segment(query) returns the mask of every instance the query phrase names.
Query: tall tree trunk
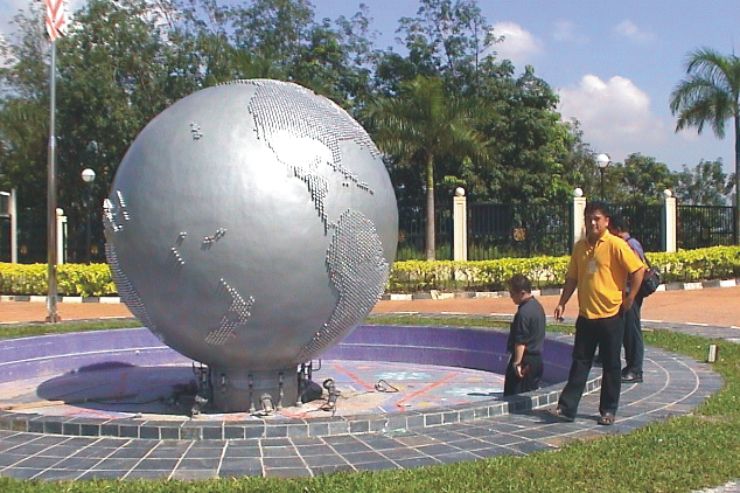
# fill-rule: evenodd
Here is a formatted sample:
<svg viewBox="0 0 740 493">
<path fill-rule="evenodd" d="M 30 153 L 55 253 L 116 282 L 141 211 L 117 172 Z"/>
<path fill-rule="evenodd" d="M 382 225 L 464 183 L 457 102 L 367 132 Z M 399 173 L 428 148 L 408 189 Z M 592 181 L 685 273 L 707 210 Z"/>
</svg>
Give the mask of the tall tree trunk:
<svg viewBox="0 0 740 493">
<path fill-rule="evenodd" d="M 432 154 L 428 154 L 426 165 L 426 220 L 426 258 L 429 262 L 435 260 L 435 253 L 436 249 L 435 238 L 435 209 L 434 186 L 434 171 L 433 160 L 434 158 Z"/>
</svg>

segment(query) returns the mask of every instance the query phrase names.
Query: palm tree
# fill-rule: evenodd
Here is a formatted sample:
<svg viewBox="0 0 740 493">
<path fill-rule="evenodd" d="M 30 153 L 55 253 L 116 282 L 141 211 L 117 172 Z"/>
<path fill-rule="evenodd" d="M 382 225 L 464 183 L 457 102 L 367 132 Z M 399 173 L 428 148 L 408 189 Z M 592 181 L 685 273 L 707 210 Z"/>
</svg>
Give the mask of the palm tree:
<svg viewBox="0 0 740 493">
<path fill-rule="evenodd" d="M 423 166 L 426 186 L 426 238 L 425 247 L 427 260 L 435 260 L 435 202 L 434 195 L 435 179 L 434 175 L 436 160 L 445 155 L 454 155 L 460 158 L 486 155 L 484 140 L 473 126 L 472 112 L 457 99 L 446 94 L 442 80 L 435 77 L 418 76 L 414 79 L 401 84 L 397 95 L 377 99 L 368 109 L 369 120 L 375 130 L 374 136 L 377 143 L 383 151 L 411 164 Z"/>
<path fill-rule="evenodd" d="M 725 121 L 732 118 L 734 122 L 735 150 L 735 206 L 734 210 L 735 236 L 735 244 L 740 244 L 740 58 L 734 54 L 725 56 L 709 48 L 703 48 L 689 54 L 686 67 L 688 77 L 677 85 L 671 96 L 670 107 L 673 114 L 678 113 L 676 132 L 688 126 L 696 126 L 698 133 L 701 133 L 705 124 L 710 124 L 717 138 L 725 138 Z"/>
</svg>

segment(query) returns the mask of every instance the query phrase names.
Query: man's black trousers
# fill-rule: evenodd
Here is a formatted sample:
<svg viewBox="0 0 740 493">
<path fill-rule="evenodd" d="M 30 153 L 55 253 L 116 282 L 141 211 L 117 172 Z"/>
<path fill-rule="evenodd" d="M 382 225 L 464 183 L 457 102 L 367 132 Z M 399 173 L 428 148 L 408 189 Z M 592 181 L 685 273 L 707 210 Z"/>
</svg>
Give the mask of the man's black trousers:
<svg viewBox="0 0 740 493">
<path fill-rule="evenodd" d="M 599 411 L 602 414 L 607 413 L 616 414 L 618 406 L 621 387 L 621 364 L 620 359 L 624 328 L 624 320 L 621 314 L 612 317 L 599 319 L 589 319 L 579 316 L 576 322 L 576 332 L 568 381 L 562 392 L 558 405 L 563 415 L 575 418 L 578 407 L 592 364 L 596 348 L 598 346 L 602 361 L 602 380 Z"/>
</svg>

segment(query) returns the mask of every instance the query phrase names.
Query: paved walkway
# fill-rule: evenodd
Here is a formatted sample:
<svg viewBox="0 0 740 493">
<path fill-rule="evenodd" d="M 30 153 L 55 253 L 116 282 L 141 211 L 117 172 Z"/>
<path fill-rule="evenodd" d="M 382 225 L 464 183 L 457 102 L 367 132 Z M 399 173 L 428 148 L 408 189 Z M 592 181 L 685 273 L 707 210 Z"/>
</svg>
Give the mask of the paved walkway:
<svg viewBox="0 0 740 493">
<path fill-rule="evenodd" d="M 524 455 L 535 451 L 555 449 L 573 439 L 628 432 L 669 416 L 690 413 L 703 401 L 722 387 L 721 379 L 705 364 L 649 347 L 645 357 L 645 383 L 623 386 L 617 425 L 610 427 L 597 426 L 598 395 L 586 395 L 581 403 L 579 415 L 574 423 L 556 422 L 542 411 L 513 412 L 507 415 L 434 425 L 412 430 L 320 437 L 279 436 L 222 440 L 179 440 L 48 435 L 18 431 L 0 431 L 0 475 L 22 478 L 65 479 L 161 477 L 188 479 L 253 475 L 276 476 L 308 476 L 341 470 L 369 470 L 407 468 L 456 462 L 500 455 Z M 740 320 L 740 287 L 657 293 L 646 301 L 643 318 L 661 320 L 650 324 L 659 327 L 677 328 L 704 335 L 716 334 L 731 339 L 738 337 Z M 383 301 L 376 306 L 375 313 L 404 311 L 441 313 L 512 314 L 515 308 L 509 299 L 455 299 L 446 300 Z M 89 304 L 60 304 L 60 312 L 65 319 L 130 316 L 123 305 Z M 0 322 L 44 319 L 44 303 L 20 302 L 1 302 Z M 555 296 L 541 296 L 541 300 L 550 314 L 557 300 Z M 570 316 L 575 315 L 576 299 L 568 307 Z M 688 325 L 684 322 L 702 323 L 707 325 Z M 552 393 L 551 388 L 542 390 L 543 394 Z"/>
</svg>

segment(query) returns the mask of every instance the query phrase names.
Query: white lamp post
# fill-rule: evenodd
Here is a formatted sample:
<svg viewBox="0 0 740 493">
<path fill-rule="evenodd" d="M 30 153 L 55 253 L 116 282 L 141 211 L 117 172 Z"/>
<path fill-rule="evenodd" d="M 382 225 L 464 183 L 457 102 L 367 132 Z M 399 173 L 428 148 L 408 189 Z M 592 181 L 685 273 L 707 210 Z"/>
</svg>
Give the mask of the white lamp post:
<svg viewBox="0 0 740 493">
<path fill-rule="evenodd" d="M 603 179 L 605 170 L 611 162 L 609 155 L 604 153 L 596 155 L 596 161 L 600 174 L 600 195 L 602 200 L 605 200 L 604 191 L 604 183 Z"/>
</svg>

